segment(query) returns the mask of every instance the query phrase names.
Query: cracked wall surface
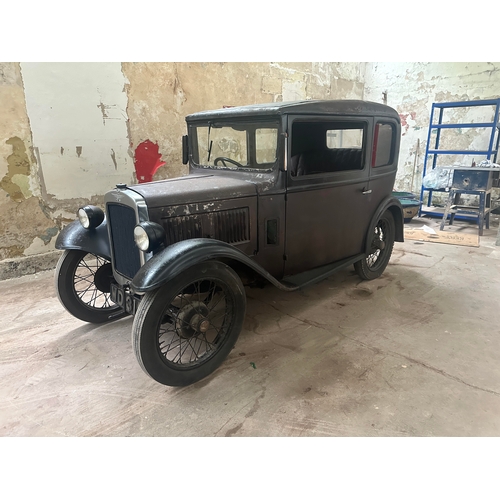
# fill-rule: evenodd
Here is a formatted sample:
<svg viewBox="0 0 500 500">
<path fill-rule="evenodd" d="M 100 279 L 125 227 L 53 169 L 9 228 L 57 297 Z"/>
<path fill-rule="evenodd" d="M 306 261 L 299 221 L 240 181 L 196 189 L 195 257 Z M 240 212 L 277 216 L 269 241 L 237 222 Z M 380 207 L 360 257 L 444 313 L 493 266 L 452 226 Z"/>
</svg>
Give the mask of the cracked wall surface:
<svg viewBox="0 0 500 500">
<path fill-rule="evenodd" d="M 449 102 L 496 98 L 500 98 L 500 62 L 454 63 L 383 63 L 377 62 L 367 64 L 365 83 L 365 99 L 383 103 L 383 93 L 387 91 L 387 104 L 397 110 L 400 115 L 402 124 L 402 134 L 396 190 L 420 192 L 431 108 L 433 102 Z M 445 131 L 441 138 L 440 149 L 482 149 L 487 143 L 490 132 L 478 129 L 463 129 L 459 131 Z M 493 121 L 492 108 L 465 108 L 448 113 L 444 120 L 453 123 L 471 121 Z M 470 165 L 472 157 L 439 155 L 440 167 L 456 164 Z M 476 162 L 486 158 L 475 157 Z"/>
<path fill-rule="evenodd" d="M 123 72 L 129 82 L 126 86 L 128 101 L 127 113 L 129 120 L 129 137 L 133 151 L 147 139 L 158 145 L 162 159 L 167 164 L 158 170 L 155 179 L 173 177 L 186 174 L 188 169 L 182 164 L 181 136 L 186 133 L 185 116 L 198 111 L 247 104 L 308 99 L 363 98 L 364 63 L 187 63 L 123 63 Z"/>
<path fill-rule="evenodd" d="M 27 110 L 30 121 L 38 166 L 43 173 L 44 188 L 48 196 L 56 200 L 68 200 L 102 195 L 118 182 L 130 183 L 133 179 L 133 161 L 129 153 L 126 110 L 127 97 L 123 90 L 125 82 L 120 63 L 21 63 Z"/>
<path fill-rule="evenodd" d="M 188 172 L 181 162 L 181 137 L 185 132 L 185 115 L 196 111 L 224 106 L 298 99 L 363 98 L 364 64 L 354 63 L 23 63 L 0 63 L 0 106 L 2 110 L 0 125 L 0 260 L 35 255 L 53 250 L 56 237 L 60 229 L 74 218 L 78 207 L 87 204 L 102 205 L 102 196 L 118 182 L 136 183 L 140 172 L 144 179 L 158 179 L 182 175 Z M 135 161 L 138 150 L 151 163 Z"/>
<path fill-rule="evenodd" d="M 187 174 L 187 169 L 181 162 L 181 136 L 186 133 L 185 116 L 196 111 L 247 104 L 305 99 L 362 99 L 386 103 L 398 110 L 402 123 L 402 139 L 396 190 L 419 192 L 430 110 L 434 101 L 455 101 L 500 97 L 500 63 L 282 63 L 278 62 L 246 63 L 183 63 L 0 63 L 0 217 L 0 260 L 40 254 L 52 250 L 59 230 L 68 222 L 74 220 L 77 207 L 87 204 L 102 205 L 103 194 L 118 182 L 135 183 L 142 173 L 144 178 L 156 180 Z M 485 139 L 475 131 L 446 138 L 450 146 L 465 147 L 470 143 L 477 145 Z"/>
<path fill-rule="evenodd" d="M 0 260 L 25 256 L 35 247 L 39 253 L 53 249 L 52 237 L 58 229 L 53 219 L 45 213 L 38 197 L 40 192 L 36 164 L 32 151 L 31 131 L 25 103 L 23 83 L 19 63 L 0 63 L 0 108 L 3 113 L 0 122 Z"/>
</svg>

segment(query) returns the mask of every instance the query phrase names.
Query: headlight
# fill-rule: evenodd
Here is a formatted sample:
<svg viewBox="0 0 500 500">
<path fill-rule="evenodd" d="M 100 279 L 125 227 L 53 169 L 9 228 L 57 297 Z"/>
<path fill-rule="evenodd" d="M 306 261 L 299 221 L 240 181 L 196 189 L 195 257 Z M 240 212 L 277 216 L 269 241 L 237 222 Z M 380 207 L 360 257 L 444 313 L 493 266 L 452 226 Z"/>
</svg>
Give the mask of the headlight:
<svg viewBox="0 0 500 500">
<path fill-rule="evenodd" d="M 103 222 L 104 218 L 104 213 L 99 207 L 91 206 L 86 206 L 79 209 L 77 213 L 80 222 L 85 229 L 93 229 L 99 226 Z"/>
<path fill-rule="evenodd" d="M 165 242 L 165 232 L 162 226 L 153 222 L 142 222 L 134 228 L 134 240 L 139 249 L 145 252 L 149 252 L 157 248 Z"/>
</svg>

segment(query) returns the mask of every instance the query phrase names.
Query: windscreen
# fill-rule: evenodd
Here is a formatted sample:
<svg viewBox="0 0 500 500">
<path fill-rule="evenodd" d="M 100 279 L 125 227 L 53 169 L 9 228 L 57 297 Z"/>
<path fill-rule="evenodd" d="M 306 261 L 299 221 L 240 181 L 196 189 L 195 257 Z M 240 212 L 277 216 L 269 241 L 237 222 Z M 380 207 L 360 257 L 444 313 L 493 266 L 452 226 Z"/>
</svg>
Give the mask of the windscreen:
<svg viewBox="0 0 500 500">
<path fill-rule="evenodd" d="M 248 169 L 271 168 L 276 161 L 278 140 L 278 123 L 261 123 L 212 123 L 192 127 L 195 134 L 195 145 L 193 157 L 196 164 L 207 167 L 218 168 Z"/>
</svg>

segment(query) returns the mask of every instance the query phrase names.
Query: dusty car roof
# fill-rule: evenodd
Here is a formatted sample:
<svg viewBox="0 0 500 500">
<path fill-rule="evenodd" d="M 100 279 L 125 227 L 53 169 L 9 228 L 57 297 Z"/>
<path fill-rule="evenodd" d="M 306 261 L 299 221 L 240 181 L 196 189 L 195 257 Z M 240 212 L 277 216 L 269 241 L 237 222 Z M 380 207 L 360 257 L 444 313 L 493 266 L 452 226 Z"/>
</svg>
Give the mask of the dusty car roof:
<svg viewBox="0 0 500 500">
<path fill-rule="evenodd" d="M 378 103 L 368 101 L 356 100 L 308 100 L 306 101 L 299 101 L 272 103 L 265 103 L 234 107 L 230 107 L 213 110 L 203 111 L 191 114 L 186 117 L 186 122 L 192 122 L 200 120 L 205 121 L 211 119 L 252 117 L 263 116 L 269 117 L 290 114 L 365 115 L 389 116 L 399 119 L 398 113 L 391 107 Z"/>
</svg>

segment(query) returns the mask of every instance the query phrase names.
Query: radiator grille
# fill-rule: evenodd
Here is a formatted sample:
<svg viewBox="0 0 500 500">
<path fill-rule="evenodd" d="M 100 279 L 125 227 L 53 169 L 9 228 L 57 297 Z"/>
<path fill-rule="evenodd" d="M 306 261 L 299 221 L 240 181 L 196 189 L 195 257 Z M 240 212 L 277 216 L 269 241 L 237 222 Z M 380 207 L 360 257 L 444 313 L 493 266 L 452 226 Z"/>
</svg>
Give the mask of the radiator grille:
<svg viewBox="0 0 500 500">
<path fill-rule="evenodd" d="M 217 239 L 231 244 L 235 244 L 249 241 L 250 237 L 249 218 L 249 212 L 248 207 L 239 209 L 235 209 L 203 214 L 165 219 L 163 221 L 168 243 L 170 244 L 188 239 L 206 237 Z"/>
<path fill-rule="evenodd" d="M 139 250 L 135 244 L 134 240 L 133 231 L 136 224 L 136 215 L 134 210 L 130 207 L 118 204 L 108 203 L 107 208 L 108 223 L 110 228 L 111 238 L 111 246 L 113 254 L 114 264 L 115 269 L 121 274 L 126 277 L 132 279 L 141 267 Z"/>
</svg>

